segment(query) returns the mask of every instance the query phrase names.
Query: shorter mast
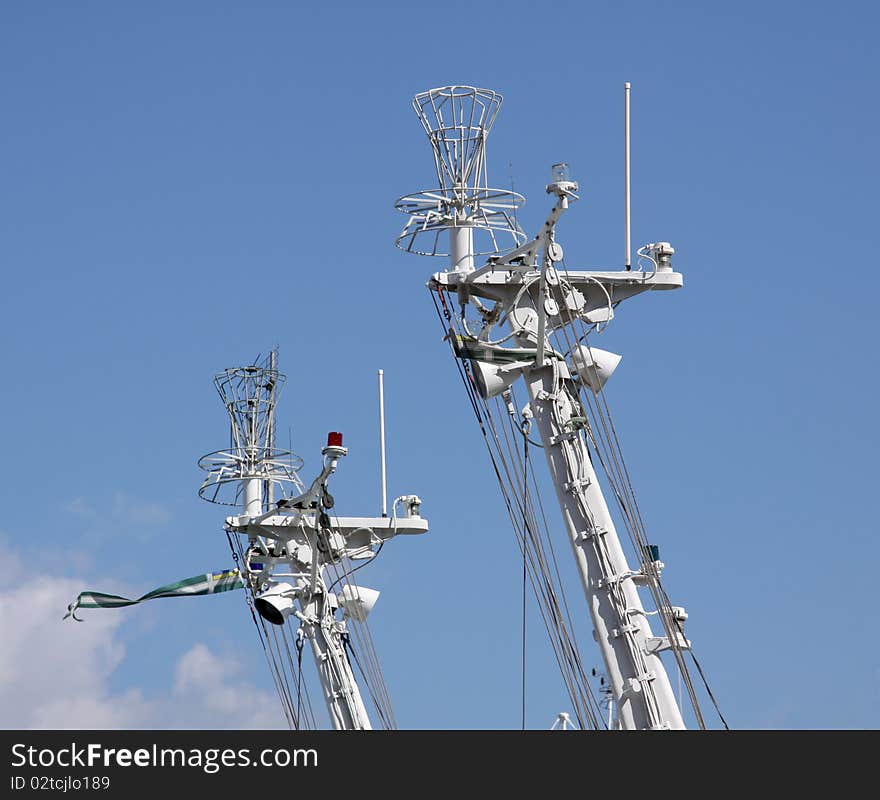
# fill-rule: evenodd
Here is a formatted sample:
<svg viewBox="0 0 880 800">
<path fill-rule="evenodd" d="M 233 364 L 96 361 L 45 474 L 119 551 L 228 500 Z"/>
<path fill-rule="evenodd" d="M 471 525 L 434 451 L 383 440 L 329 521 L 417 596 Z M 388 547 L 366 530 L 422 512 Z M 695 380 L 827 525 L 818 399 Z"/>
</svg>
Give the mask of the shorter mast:
<svg viewBox="0 0 880 800">
<path fill-rule="evenodd" d="M 331 432 L 323 450 L 323 468 L 307 489 L 300 480 L 301 458 L 272 446 L 277 396 L 286 378 L 277 371 L 274 351 L 269 366 L 250 366 L 226 370 L 215 377 L 215 384 L 229 414 L 231 429 L 231 448 L 204 456 L 198 463 L 208 474 L 198 494 L 214 503 L 240 506 L 240 514 L 226 518 L 226 531 L 247 541 L 240 570 L 256 610 L 265 622 L 282 627 L 292 615 L 300 624 L 295 638 L 298 650 L 308 638 L 332 727 L 338 730 L 368 730 L 373 727 L 352 668 L 353 646 L 350 639 L 353 632 L 371 649 L 366 667 L 381 684 L 370 688 L 385 727 L 393 726 L 393 711 L 379 674 L 365 622 L 380 592 L 351 583 L 352 563 L 372 559 L 385 541 L 399 534 L 425 533 L 428 522 L 419 516 L 420 498 L 411 494 L 395 500 L 393 517 L 331 517 L 329 510 L 336 504 L 326 485 L 347 450 L 342 444 L 342 433 Z M 267 501 L 277 488 L 282 496 L 273 505 Z M 397 517 L 397 508 L 403 503 L 405 516 Z"/>
</svg>

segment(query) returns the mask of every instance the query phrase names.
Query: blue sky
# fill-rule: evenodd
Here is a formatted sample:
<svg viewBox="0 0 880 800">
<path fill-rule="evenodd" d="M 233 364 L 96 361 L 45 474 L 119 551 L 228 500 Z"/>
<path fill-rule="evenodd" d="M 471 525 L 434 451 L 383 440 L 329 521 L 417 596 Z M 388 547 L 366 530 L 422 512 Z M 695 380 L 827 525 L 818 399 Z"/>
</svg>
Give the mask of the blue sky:
<svg viewBox="0 0 880 800">
<path fill-rule="evenodd" d="M 873 507 L 877 442 L 873 270 L 878 165 L 874 4 L 862 3 L 470 3 L 379 4 L 155 3 L 6 4 L 0 14 L 0 176 L 4 443 L 2 535 L 8 558 L 0 583 L 5 650 L 0 721 L 5 727 L 110 726 L 272 724 L 271 711 L 242 717 L 241 705 L 263 709 L 272 686 L 241 596 L 158 602 L 122 611 L 93 612 L 79 627 L 58 623 L 74 587 L 135 592 L 230 563 L 219 509 L 198 500 L 197 457 L 226 443 L 226 422 L 210 378 L 278 344 L 288 381 L 278 418 L 312 475 L 327 430 L 342 430 L 351 451 L 332 484 L 340 513 L 377 512 L 375 372 L 386 371 L 390 492 L 421 494 L 433 530 L 425 537 L 395 541 L 362 575 L 383 593 L 370 622 L 401 727 L 517 727 L 519 723 L 519 558 L 480 439 L 423 284 L 441 262 L 400 253 L 392 244 L 405 220 L 392 209 L 397 196 L 434 185 L 430 151 L 408 102 L 416 91 L 456 82 L 494 88 L 506 98 L 489 143 L 489 179 L 527 195 L 520 223 L 534 231 L 550 207 L 544 189 L 551 162 L 568 160 L 582 196 L 557 230 L 569 267 L 616 266 L 622 255 L 622 85 L 633 83 L 633 240 L 673 242 L 684 289 L 629 301 L 597 344 L 625 356 L 606 389 L 651 538 L 662 546 L 667 592 L 689 611 L 688 632 L 731 727 L 877 727 L 880 716 Z M 528 725 L 546 728 L 567 704 L 533 608 L 529 618 Z M 33 684 L 37 661 L 53 676 L 51 691 Z"/>
</svg>

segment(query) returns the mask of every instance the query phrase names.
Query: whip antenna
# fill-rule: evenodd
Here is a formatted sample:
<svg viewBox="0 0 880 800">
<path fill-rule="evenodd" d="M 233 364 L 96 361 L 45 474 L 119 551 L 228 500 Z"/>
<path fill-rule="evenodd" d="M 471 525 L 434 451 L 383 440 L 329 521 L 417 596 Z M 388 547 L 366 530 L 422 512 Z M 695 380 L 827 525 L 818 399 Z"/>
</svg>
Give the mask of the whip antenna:
<svg viewBox="0 0 880 800">
<path fill-rule="evenodd" d="M 381 506 L 381 517 L 387 517 L 386 462 L 385 431 L 384 396 L 384 373 L 382 369 L 378 369 L 379 423 L 380 453 Z"/>
<path fill-rule="evenodd" d="M 626 81 L 624 88 L 625 101 L 624 116 L 625 162 L 624 166 L 625 190 L 625 267 L 627 271 L 631 270 L 631 219 L 630 196 L 630 97 L 631 83 Z"/>
</svg>

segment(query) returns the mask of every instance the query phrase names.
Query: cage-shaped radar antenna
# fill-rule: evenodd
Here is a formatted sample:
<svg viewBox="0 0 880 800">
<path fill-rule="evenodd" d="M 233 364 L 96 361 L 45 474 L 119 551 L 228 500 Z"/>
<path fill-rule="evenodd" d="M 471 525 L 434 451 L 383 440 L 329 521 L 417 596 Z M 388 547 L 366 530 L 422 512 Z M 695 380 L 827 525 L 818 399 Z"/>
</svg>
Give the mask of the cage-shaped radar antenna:
<svg viewBox="0 0 880 800">
<path fill-rule="evenodd" d="M 451 257 L 451 270 L 470 271 L 473 267 L 473 256 L 496 254 L 523 243 L 526 237 L 517 221 L 516 212 L 525 202 L 524 196 L 510 190 L 491 188 L 488 183 L 486 157 L 486 139 L 501 106 L 502 96 L 491 90 L 466 86 L 447 86 L 418 94 L 413 98 L 412 105 L 431 143 L 439 185 L 436 189 L 420 191 L 400 198 L 394 206 L 410 217 L 395 243 L 399 248 L 416 254 Z"/>
<path fill-rule="evenodd" d="M 287 378 L 274 367 L 274 352 L 267 363 L 227 369 L 215 376 L 214 384 L 225 406 L 230 424 L 230 447 L 204 455 L 197 464 L 208 473 L 199 491 L 199 495 L 210 502 L 241 507 L 251 516 L 268 509 L 278 493 L 280 499 L 305 490 L 297 474 L 303 461 L 290 451 L 275 448 L 275 413 L 277 398 Z"/>
</svg>

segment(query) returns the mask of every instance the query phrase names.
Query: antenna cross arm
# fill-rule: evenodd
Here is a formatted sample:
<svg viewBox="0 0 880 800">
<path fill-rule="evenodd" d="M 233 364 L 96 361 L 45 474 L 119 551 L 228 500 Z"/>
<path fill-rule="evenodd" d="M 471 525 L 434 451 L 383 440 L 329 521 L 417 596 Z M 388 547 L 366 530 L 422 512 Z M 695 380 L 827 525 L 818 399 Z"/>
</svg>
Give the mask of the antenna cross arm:
<svg viewBox="0 0 880 800">
<path fill-rule="evenodd" d="M 618 287 L 633 287 L 640 291 L 642 287 L 648 289 L 662 290 L 680 288 L 683 284 L 683 278 L 682 273 L 669 271 L 656 271 L 652 272 L 635 270 L 629 271 L 613 270 L 603 271 L 581 270 L 566 270 L 564 274 L 565 280 L 575 285 L 583 283 L 597 282 Z"/>
<path fill-rule="evenodd" d="M 616 303 L 646 291 L 655 290 L 660 291 L 681 288 L 683 284 L 683 277 L 681 272 L 604 270 L 564 270 L 554 267 L 558 276 L 568 285 L 583 293 L 586 299 L 586 305 L 577 304 L 580 313 L 608 306 L 609 301 Z M 505 303 L 518 294 L 523 284 L 533 282 L 540 276 L 533 268 L 527 272 L 517 272 L 497 270 L 493 272 L 478 271 L 469 275 L 466 283 L 468 294 Z M 462 282 L 456 281 L 457 273 L 437 273 L 432 278 L 431 286 L 456 286 Z M 478 272 L 482 273 L 478 279 L 471 279 Z"/>
<path fill-rule="evenodd" d="M 429 528 L 427 519 L 417 516 L 391 517 L 342 517 L 332 516 L 330 529 L 347 539 L 357 532 L 369 531 L 383 542 L 398 535 L 413 535 L 426 533 Z M 227 522 L 228 527 L 245 533 L 252 527 L 256 535 L 282 540 L 290 540 L 303 526 L 307 529 L 316 529 L 317 520 L 314 514 L 296 515 L 286 515 L 276 514 L 267 516 L 252 525 L 252 520 L 249 516 L 228 517 Z"/>
</svg>

